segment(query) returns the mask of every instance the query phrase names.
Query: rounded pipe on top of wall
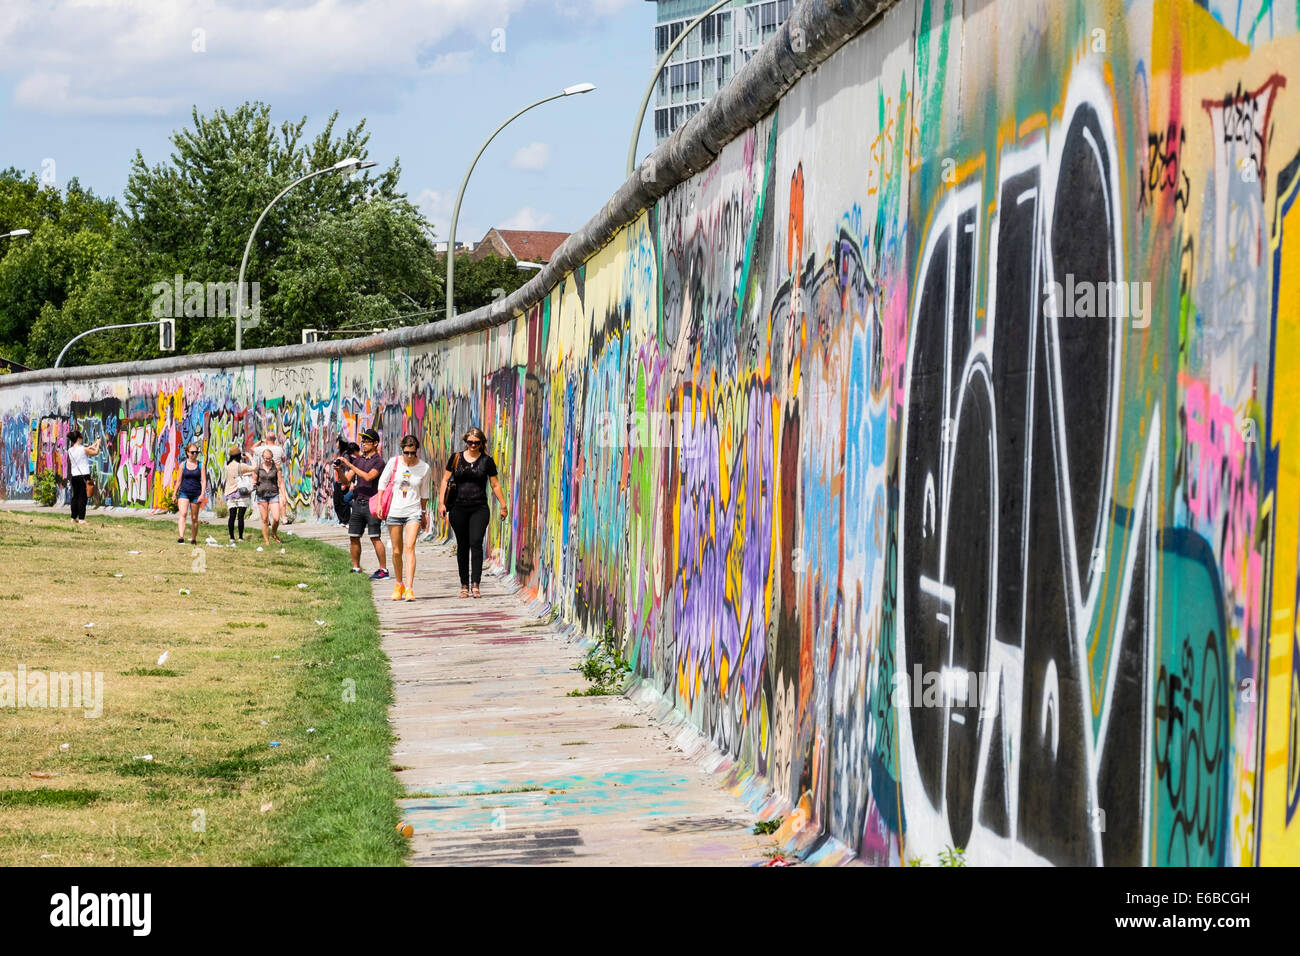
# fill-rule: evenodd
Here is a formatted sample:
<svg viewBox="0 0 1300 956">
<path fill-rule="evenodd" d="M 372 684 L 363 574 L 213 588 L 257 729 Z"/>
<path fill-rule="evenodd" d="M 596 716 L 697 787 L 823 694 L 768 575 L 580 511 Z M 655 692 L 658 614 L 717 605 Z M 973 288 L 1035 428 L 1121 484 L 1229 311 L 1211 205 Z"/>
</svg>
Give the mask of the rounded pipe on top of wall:
<svg viewBox="0 0 1300 956">
<path fill-rule="evenodd" d="M 57 382 L 164 374 L 206 369 L 235 369 L 243 366 L 342 358 L 431 343 L 504 324 L 537 304 L 567 275 L 606 245 L 623 228 L 672 189 L 707 167 L 728 143 L 772 112 L 785 92 L 900 0 L 802 0 L 775 34 L 745 66 L 669 139 L 655 149 L 589 220 L 560 245 L 544 268 L 511 295 L 474 311 L 439 321 L 360 338 L 230 352 L 208 353 L 94 366 L 36 370 L 0 376 L 0 388 Z"/>
</svg>

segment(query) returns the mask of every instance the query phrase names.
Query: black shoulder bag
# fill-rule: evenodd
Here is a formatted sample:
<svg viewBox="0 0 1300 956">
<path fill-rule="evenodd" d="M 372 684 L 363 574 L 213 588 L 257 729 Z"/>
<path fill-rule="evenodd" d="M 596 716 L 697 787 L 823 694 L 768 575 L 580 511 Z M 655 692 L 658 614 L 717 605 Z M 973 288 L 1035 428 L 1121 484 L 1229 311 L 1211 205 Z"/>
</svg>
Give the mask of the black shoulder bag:
<svg viewBox="0 0 1300 956">
<path fill-rule="evenodd" d="M 445 490 L 443 503 L 446 510 L 450 511 L 455 502 L 457 494 L 456 471 L 459 465 L 460 456 L 458 451 L 453 458 L 451 473 L 451 477 L 448 479 Z"/>
</svg>

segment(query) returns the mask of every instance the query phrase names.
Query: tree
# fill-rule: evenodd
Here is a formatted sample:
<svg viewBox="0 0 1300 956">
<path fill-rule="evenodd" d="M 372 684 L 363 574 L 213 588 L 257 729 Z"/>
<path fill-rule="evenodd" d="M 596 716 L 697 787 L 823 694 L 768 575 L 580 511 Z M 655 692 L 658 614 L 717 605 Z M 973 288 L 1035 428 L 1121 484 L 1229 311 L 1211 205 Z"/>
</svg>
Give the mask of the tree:
<svg viewBox="0 0 1300 956">
<path fill-rule="evenodd" d="M 492 290 L 500 288 L 508 295 L 536 275 L 536 270 L 522 270 L 518 268 L 515 260 L 498 256 L 494 253 L 477 260 L 471 259 L 467 253 L 456 256 L 454 295 L 456 312 L 463 313 L 487 305 L 495 298 Z M 445 281 L 445 257 L 439 256 L 440 277 Z"/>
<path fill-rule="evenodd" d="M 250 230 L 269 201 L 293 180 L 349 157 L 367 158 L 365 122 L 336 136 L 336 112 L 313 139 L 305 138 L 307 118 L 274 126 L 267 104 L 247 103 L 232 111 L 218 110 L 208 117 L 192 111 L 192 126 L 173 132 L 170 161 L 150 167 L 137 150 L 124 193 L 124 210 L 70 187 L 61 205 L 31 177 L 0 178 L 0 223 L 23 217 L 67 223 L 46 237 L 36 229 L 25 253 L 0 249 L 0 346 L 21 342 L 22 348 L 9 347 L 15 359 L 33 367 L 49 366 L 70 337 L 94 326 L 146 321 L 167 310 L 177 319 L 177 352 L 191 353 L 233 349 L 235 295 L 207 298 L 197 310 L 158 293 L 176 283 L 234 284 Z M 259 227 L 249 260 L 246 281 L 258 283 L 260 324 L 244 333 L 245 348 L 296 343 L 303 327 L 325 328 L 378 321 L 394 325 L 394 317 L 415 311 L 411 299 L 430 309 L 442 293 L 429 224 L 397 188 L 400 164 L 379 173 L 327 174 L 302 182 L 276 203 Z M 67 364 L 149 358 L 157 354 L 157 330 L 148 327 L 89 337 L 70 349 Z"/>
<path fill-rule="evenodd" d="M 0 232 L 19 228 L 31 229 L 31 237 L 5 239 L 0 246 L 0 353 L 27 365 L 50 364 L 72 334 L 60 340 L 48 362 L 33 361 L 30 344 L 34 335 L 39 342 L 58 335 L 69 325 L 61 313 L 89 279 L 123 227 L 123 219 L 115 201 L 99 198 L 72 179 L 64 192 L 40 184 L 34 174 L 25 175 L 12 168 L 0 174 Z"/>
</svg>

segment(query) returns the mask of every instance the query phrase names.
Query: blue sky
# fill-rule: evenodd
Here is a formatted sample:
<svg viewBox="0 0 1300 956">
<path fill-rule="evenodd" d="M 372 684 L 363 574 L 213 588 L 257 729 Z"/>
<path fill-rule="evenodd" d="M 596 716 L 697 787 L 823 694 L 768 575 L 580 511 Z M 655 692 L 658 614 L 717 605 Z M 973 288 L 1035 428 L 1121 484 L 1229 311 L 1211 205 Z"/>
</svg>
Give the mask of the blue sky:
<svg viewBox="0 0 1300 956">
<path fill-rule="evenodd" d="M 462 207 L 457 239 L 477 241 L 490 226 L 571 231 L 583 224 L 622 182 L 633 116 L 652 69 L 655 4 L 640 0 L 5 0 L 0 5 L 0 167 L 52 172 L 60 188 L 74 177 L 100 194 L 120 197 L 136 149 L 150 165 L 169 159 L 171 130 L 188 125 L 192 105 L 203 113 L 255 99 L 271 104 L 276 122 L 308 116 L 307 136 L 316 134 L 332 111 L 340 110 L 339 129 L 367 120 L 370 156 L 384 167 L 401 158 L 401 187 L 432 221 L 438 238 L 445 239 L 457 187 L 481 141 L 513 111 L 548 93 L 579 82 L 595 82 L 597 91 L 547 103 L 517 120 L 496 139 L 475 170 Z M 643 125 L 639 159 L 654 146 L 650 120 Z"/>
</svg>

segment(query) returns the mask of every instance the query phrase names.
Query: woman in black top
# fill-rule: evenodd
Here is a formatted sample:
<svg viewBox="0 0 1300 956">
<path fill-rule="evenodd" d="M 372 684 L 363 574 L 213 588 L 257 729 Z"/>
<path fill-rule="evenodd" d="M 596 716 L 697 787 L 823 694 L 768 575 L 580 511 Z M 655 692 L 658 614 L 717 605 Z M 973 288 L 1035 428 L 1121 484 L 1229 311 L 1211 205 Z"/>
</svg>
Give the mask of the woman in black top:
<svg viewBox="0 0 1300 956">
<path fill-rule="evenodd" d="M 191 544 L 197 544 L 200 507 L 207 501 L 206 488 L 206 473 L 200 461 L 200 448 L 196 442 L 189 442 L 186 447 L 186 460 L 182 463 L 175 493 L 175 497 L 178 507 L 178 543 L 183 543 L 187 520 L 192 523 Z"/>
<path fill-rule="evenodd" d="M 457 560 L 461 583 L 460 597 L 481 597 L 480 586 L 483 558 L 483 541 L 490 514 L 486 490 L 489 483 L 500 505 L 500 517 L 504 520 L 508 514 L 507 504 L 497 476 L 498 472 L 495 462 L 486 452 L 486 437 L 481 429 L 471 427 L 464 435 L 465 451 L 452 456 L 448 461 L 439 495 L 441 516 L 448 518 L 457 540 Z M 456 496 L 449 513 L 445 503 L 447 483 L 454 475 L 456 485 Z"/>
</svg>

